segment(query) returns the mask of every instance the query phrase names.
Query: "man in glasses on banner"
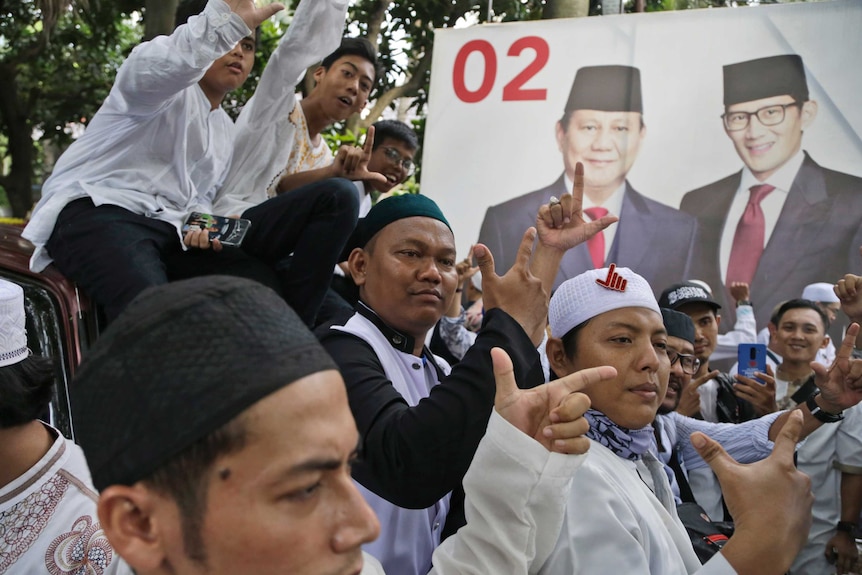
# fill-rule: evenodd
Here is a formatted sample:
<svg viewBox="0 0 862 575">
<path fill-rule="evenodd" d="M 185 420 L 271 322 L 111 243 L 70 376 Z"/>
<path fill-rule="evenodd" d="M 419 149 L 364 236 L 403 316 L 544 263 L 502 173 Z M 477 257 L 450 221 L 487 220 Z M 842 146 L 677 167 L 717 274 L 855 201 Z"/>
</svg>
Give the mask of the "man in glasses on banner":
<svg viewBox="0 0 862 575">
<path fill-rule="evenodd" d="M 654 287 L 688 278 L 689 246 L 695 244 L 696 222 L 690 216 L 638 193 L 626 179 L 646 135 L 640 73 L 639 68 L 617 65 L 581 67 L 577 72 L 562 117 L 556 124 L 556 140 L 563 159 L 564 171 L 556 181 L 545 187 L 488 208 L 480 231 L 479 242 L 485 244 L 494 256 L 498 273 L 502 273 L 514 264 L 521 239 L 521 231 L 534 224 L 538 208 L 553 196 L 559 197 L 572 190 L 575 166 L 580 161 L 585 167 L 583 210 L 586 219 L 596 220 L 606 215 L 618 216 L 619 220 L 585 243 L 567 252 L 562 261 L 554 286 L 587 270 L 607 267 L 611 262 L 634 269 Z"/>
<path fill-rule="evenodd" d="M 756 59 L 724 66 L 724 128 L 745 166 L 741 171 L 702 188 L 686 193 L 680 208 L 698 218 L 701 240 L 694 248 L 692 277 L 697 277 L 716 287 L 714 296 L 723 309 L 729 324 L 734 322 L 734 310 L 726 288 L 735 280 L 751 285 L 752 302 L 760 329 L 768 323 L 770 311 L 780 302 L 797 296 L 807 284 L 825 278 L 839 279 L 848 269 L 859 269 L 858 252 L 862 237 L 859 215 L 862 211 L 862 179 L 821 167 L 802 147 L 802 133 L 814 123 L 818 110 L 817 102 L 810 99 L 803 62 L 801 56 L 790 54 Z"/>
</svg>

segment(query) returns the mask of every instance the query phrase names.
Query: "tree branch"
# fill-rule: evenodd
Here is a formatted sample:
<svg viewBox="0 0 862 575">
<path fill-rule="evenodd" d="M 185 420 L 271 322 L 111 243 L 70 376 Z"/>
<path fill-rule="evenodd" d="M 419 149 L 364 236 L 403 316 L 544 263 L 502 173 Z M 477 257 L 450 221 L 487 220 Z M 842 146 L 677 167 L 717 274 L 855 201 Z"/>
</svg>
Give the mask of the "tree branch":
<svg viewBox="0 0 862 575">
<path fill-rule="evenodd" d="M 366 128 L 375 122 L 382 114 L 385 109 L 394 101 L 399 98 L 412 95 L 418 91 L 424 84 L 424 78 L 431 64 L 431 52 L 427 50 L 418 63 L 410 79 L 404 84 L 392 88 L 379 96 L 367 117 L 360 122 L 361 128 Z"/>
<path fill-rule="evenodd" d="M 376 1 L 369 13 L 367 25 L 367 38 L 377 50 L 379 42 L 379 37 L 383 22 L 385 20 L 386 10 L 389 5 L 389 0 L 376 0 Z"/>
</svg>

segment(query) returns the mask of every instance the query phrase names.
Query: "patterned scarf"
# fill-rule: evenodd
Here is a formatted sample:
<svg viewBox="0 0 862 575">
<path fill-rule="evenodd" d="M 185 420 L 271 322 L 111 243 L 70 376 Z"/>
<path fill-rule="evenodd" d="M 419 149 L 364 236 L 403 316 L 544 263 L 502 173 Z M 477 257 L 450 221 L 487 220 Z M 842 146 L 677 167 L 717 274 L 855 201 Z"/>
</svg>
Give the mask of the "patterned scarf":
<svg viewBox="0 0 862 575">
<path fill-rule="evenodd" d="M 586 435 L 612 451 L 619 457 L 629 460 L 638 460 L 655 442 L 653 427 L 649 425 L 639 429 L 631 430 L 620 426 L 613 422 L 604 413 L 591 409 L 585 413 L 585 417 L 589 423 L 590 428 Z"/>
</svg>

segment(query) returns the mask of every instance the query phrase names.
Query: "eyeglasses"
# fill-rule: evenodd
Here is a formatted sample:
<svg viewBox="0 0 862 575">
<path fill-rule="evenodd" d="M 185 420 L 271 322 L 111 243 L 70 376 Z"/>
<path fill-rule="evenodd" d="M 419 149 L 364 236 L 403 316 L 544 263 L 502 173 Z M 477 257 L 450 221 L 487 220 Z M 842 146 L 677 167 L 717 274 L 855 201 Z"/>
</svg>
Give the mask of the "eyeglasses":
<svg viewBox="0 0 862 575">
<path fill-rule="evenodd" d="M 756 116 L 761 124 L 765 126 L 771 126 L 779 124 L 785 119 L 786 107 L 801 105 L 795 101 L 791 103 L 767 106 L 759 109 L 754 112 L 749 112 L 739 111 L 722 114 L 725 127 L 728 131 L 739 131 L 745 129 L 749 126 L 751 116 Z"/>
<path fill-rule="evenodd" d="M 382 147 L 384 155 L 388 160 L 401 166 L 406 173 L 408 178 L 415 171 L 415 165 L 412 159 L 403 157 L 396 148 L 388 147 Z"/>
<path fill-rule="evenodd" d="M 670 365 L 673 366 L 679 360 L 684 373 L 691 375 L 696 374 L 700 366 L 700 360 L 693 355 L 679 353 L 668 348 L 667 353 L 670 360 Z"/>
</svg>

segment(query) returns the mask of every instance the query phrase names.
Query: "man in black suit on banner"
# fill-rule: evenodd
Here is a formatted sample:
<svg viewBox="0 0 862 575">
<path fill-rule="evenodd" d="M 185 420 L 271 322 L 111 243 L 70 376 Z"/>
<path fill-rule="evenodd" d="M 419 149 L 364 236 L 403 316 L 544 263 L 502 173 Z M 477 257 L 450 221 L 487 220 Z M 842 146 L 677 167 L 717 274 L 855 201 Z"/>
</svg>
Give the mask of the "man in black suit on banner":
<svg viewBox="0 0 862 575">
<path fill-rule="evenodd" d="M 589 241 L 570 250 L 564 257 L 554 286 L 589 269 L 606 267 L 610 263 L 634 269 L 657 289 L 687 278 L 689 247 L 695 242 L 696 220 L 690 216 L 644 196 L 634 190 L 626 179 L 646 134 L 639 69 L 627 66 L 608 65 L 585 67 L 578 70 L 562 117 L 556 124 L 556 137 L 565 167 L 563 174 L 549 186 L 488 208 L 481 228 L 479 240 L 491 249 L 498 271 L 509 269 L 515 260 L 523 229 L 534 224 L 538 207 L 554 196 L 558 197 L 572 189 L 576 162 L 582 162 L 585 168 L 584 215 L 593 220 L 606 215 L 619 216 L 619 222 L 610 226 Z"/>
<path fill-rule="evenodd" d="M 814 122 L 818 109 L 817 102 L 810 99 L 802 57 L 795 55 L 778 55 L 724 66 L 724 129 L 744 164 L 742 171 L 684 195 L 681 210 L 698 217 L 701 240 L 694 250 L 692 274 L 714 286 L 714 296 L 731 315 L 728 325 L 734 324 L 733 306 L 728 304 L 727 286 L 735 280 L 749 283 L 758 329 L 765 326 L 774 307 L 781 302 L 795 297 L 811 282 L 830 279 L 835 281 L 849 271 L 859 270 L 858 248 L 862 239 L 862 179 L 821 167 L 802 148 L 802 133 Z"/>
</svg>

